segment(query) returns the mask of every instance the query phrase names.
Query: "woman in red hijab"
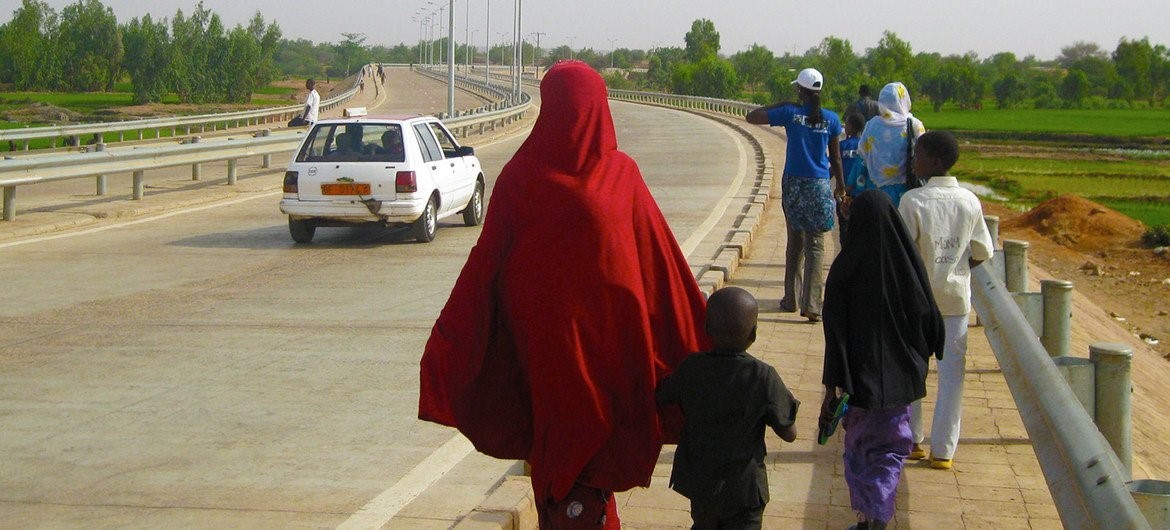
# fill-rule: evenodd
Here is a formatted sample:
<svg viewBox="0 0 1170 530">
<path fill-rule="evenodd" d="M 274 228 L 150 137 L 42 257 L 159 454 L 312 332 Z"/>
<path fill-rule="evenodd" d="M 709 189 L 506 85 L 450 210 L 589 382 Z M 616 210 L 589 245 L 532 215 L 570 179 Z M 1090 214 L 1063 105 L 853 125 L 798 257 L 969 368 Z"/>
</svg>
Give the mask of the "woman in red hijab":
<svg viewBox="0 0 1170 530">
<path fill-rule="evenodd" d="M 702 329 L 704 301 L 686 261 L 632 158 L 618 150 L 603 78 L 585 63 L 574 61 L 554 65 L 541 84 L 542 107 L 531 134 L 497 178 L 482 231 L 434 327 L 421 362 L 419 418 L 458 428 L 481 452 L 497 458 L 526 460 L 531 466 L 533 488 L 543 528 L 560 528 L 581 522 L 619 528 L 612 492 L 648 485 L 663 442 L 676 440 L 682 417 L 674 410 L 661 419 L 654 398 L 655 385 L 689 353 L 708 347 Z"/>
</svg>

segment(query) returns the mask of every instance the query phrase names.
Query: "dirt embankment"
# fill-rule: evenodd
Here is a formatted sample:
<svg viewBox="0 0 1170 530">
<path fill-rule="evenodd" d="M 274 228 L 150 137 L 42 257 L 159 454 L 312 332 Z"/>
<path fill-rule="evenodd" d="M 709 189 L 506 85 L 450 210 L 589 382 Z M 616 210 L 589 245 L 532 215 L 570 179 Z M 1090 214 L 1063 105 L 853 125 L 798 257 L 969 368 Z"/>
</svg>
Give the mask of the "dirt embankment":
<svg viewBox="0 0 1170 530">
<path fill-rule="evenodd" d="M 1074 282 L 1074 286 L 1162 355 L 1170 353 L 1170 250 L 1144 248 L 1140 242 L 1146 228 L 1142 223 L 1101 205 L 1074 195 L 1065 195 L 1045 202 L 1022 214 L 991 203 L 985 206 L 987 213 L 1001 216 L 1001 238 L 1029 241 L 1030 259 L 1056 277 Z"/>
</svg>

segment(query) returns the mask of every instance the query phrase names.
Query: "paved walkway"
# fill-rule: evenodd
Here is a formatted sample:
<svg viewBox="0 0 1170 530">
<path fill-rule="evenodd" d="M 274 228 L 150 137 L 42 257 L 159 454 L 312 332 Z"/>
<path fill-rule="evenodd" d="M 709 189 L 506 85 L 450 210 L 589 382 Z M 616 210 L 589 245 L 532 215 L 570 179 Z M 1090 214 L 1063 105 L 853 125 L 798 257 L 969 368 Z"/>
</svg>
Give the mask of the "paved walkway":
<svg viewBox="0 0 1170 530">
<path fill-rule="evenodd" d="M 952 471 L 933 470 L 924 462 L 908 461 L 898 492 L 896 523 L 897 528 L 985 528 L 990 529 L 1061 528 L 1060 521 L 1014 402 L 981 329 L 973 329 L 970 335 L 962 437 Z M 754 238 L 751 256 L 743 261 L 730 284 L 752 291 L 761 304 L 758 340 L 748 351 L 776 367 L 785 383 L 802 402 L 798 423 L 798 440 L 788 445 L 771 433 L 767 434 L 769 479 L 771 498 L 765 512 L 764 528 L 844 529 L 855 521 L 843 475 L 840 433 L 824 446 L 815 444 L 815 424 L 824 387 L 820 384 L 824 344 L 822 326 L 776 309 L 782 294 L 785 232 L 783 216 L 776 203 L 766 211 L 764 224 Z M 690 523 L 687 500 L 667 488 L 673 445 L 664 448 L 651 487 L 619 494 L 620 512 L 625 528 L 687 527 Z M 925 408 L 928 419 L 933 407 L 936 378 L 932 369 Z"/>
</svg>

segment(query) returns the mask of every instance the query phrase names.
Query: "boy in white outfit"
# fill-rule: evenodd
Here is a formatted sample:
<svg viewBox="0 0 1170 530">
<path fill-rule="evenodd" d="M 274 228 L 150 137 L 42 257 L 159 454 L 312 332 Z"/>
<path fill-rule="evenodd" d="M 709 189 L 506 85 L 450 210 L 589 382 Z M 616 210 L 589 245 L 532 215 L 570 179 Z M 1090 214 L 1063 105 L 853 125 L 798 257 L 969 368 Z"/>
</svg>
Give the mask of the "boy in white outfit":
<svg viewBox="0 0 1170 530">
<path fill-rule="evenodd" d="M 935 298 L 944 320 L 946 339 L 944 354 L 938 362 L 938 387 L 931 431 L 931 468 L 950 469 L 960 435 L 961 409 L 970 304 L 970 268 L 992 257 L 993 243 L 984 220 L 980 201 L 974 193 L 959 186 L 957 179 L 946 175 L 958 159 L 959 147 L 953 135 L 944 131 L 931 131 L 917 138 L 912 162 L 914 174 L 929 180 L 923 187 L 905 192 L 900 204 L 899 212 L 923 259 Z M 914 443 L 909 456 L 913 459 L 925 458 L 921 405 L 920 400 L 912 404 L 911 426 Z"/>
</svg>

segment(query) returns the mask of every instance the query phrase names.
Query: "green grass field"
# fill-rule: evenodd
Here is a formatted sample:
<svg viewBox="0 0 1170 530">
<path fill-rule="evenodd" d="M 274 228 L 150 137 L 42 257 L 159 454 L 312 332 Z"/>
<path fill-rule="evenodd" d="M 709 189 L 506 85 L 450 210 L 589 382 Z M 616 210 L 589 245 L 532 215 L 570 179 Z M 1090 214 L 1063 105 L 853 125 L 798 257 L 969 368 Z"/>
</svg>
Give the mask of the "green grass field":
<svg viewBox="0 0 1170 530">
<path fill-rule="evenodd" d="M 1131 137 L 1170 136 L 1170 109 L 1120 109 L 1098 110 L 1025 109 L 1021 108 L 1004 110 L 989 108 L 978 110 L 965 110 L 945 108 L 940 112 L 935 112 L 927 105 L 915 105 L 913 109 L 914 115 L 923 121 L 929 129 L 1023 133 L 1031 132 L 1048 133 L 1083 134 L 1106 136 Z"/>
<path fill-rule="evenodd" d="M 1024 157 L 981 152 L 970 149 L 963 152 L 962 157 L 952 172 L 961 179 L 988 185 L 1014 202 L 1030 207 L 1057 195 L 1072 193 L 1106 205 L 1140 221 L 1151 227 L 1170 223 L 1170 160 L 1158 157 L 1124 156 L 1112 152 L 1097 154 L 1081 150 L 1053 150 L 1045 155 Z"/>
</svg>

